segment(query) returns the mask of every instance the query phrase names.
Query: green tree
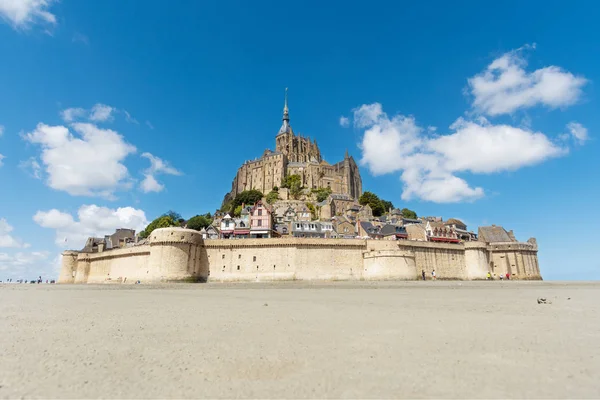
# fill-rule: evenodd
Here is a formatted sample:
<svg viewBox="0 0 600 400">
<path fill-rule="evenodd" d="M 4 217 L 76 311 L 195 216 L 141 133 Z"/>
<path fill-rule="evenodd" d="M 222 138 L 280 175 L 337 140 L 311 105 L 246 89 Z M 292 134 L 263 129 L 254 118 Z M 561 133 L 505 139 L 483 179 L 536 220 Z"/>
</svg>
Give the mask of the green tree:
<svg viewBox="0 0 600 400">
<path fill-rule="evenodd" d="M 140 237 L 144 239 L 149 237 L 150 235 L 155 229 L 175 226 L 179 226 L 180 224 L 179 222 L 174 220 L 170 215 L 164 215 L 159 217 L 154 220 L 140 233 Z"/>
<path fill-rule="evenodd" d="M 309 210 L 310 210 L 311 214 L 311 219 L 314 220 L 316 219 L 316 211 L 315 207 L 312 203 L 308 203 L 307 201 L 306 205 Z"/>
<path fill-rule="evenodd" d="M 377 195 L 369 191 L 365 191 L 359 198 L 359 202 L 362 206 L 368 204 L 371 208 L 374 216 L 381 216 L 385 211 L 384 206 L 382 202 Z"/>
<path fill-rule="evenodd" d="M 239 217 L 241 216 L 242 206 L 241 204 L 234 209 L 233 213 L 233 217 Z"/>
<path fill-rule="evenodd" d="M 187 221 L 187 228 L 189 229 L 193 229 L 198 231 L 211 225 L 212 223 L 212 219 L 209 213 L 204 215 L 197 215 L 191 218 Z"/>
<path fill-rule="evenodd" d="M 240 193 L 236 196 L 227 212 L 232 212 L 239 206 L 243 204 L 248 204 L 246 205 L 254 204 L 261 199 L 263 195 L 260 191 L 256 190 L 248 190 Z"/>
<path fill-rule="evenodd" d="M 274 190 L 267 194 L 266 199 L 267 203 L 272 204 L 279 200 L 279 196 L 277 191 Z"/>
<path fill-rule="evenodd" d="M 165 216 L 167 216 L 171 218 L 173 221 L 180 222 L 180 223 L 185 221 L 184 220 L 180 214 L 172 210 L 170 210 L 166 213 L 162 215 Z"/>
<path fill-rule="evenodd" d="M 300 175 L 294 174 L 285 177 L 282 187 L 285 188 L 292 189 L 292 186 L 296 185 L 301 188 L 301 179 Z"/>
<path fill-rule="evenodd" d="M 417 219 L 417 215 L 415 211 L 405 208 L 404 207 L 401 211 L 401 213 L 404 218 Z"/>
<path fill-rule="evenodd" d="M 384 212 L 388 212 L 390 209 L 394 209 L 394 206 L 392 202 L 384 200 L 381 200 L 382 205 L 384 209 Z"/>
<path fill-rule="evenodd" d="M 329 187 L 325 187 L 327 188 L 322 188 L 314 190 L 314 193 L 316 193 L 316 198 L 317 202 L 321 202 L 325 200 L 332 192 L 331 188 Z"/>
</svg>

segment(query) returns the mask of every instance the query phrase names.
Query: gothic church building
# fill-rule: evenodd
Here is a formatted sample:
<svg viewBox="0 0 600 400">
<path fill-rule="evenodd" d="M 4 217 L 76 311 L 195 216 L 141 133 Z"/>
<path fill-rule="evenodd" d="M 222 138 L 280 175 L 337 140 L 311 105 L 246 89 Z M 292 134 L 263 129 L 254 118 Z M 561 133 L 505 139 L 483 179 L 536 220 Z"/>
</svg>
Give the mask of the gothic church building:
<svg viewBox="0 0 600 400">
<path fill-rule="evenodd" d="M 343 160 L 334 164 L 327 163 L 322 157 L 317 142 L 305 137 L 295 134 L 290 124 L 286 90 L 282 125 L 275 139 L 275 151 L 265 150 L 261 158 L 250 161 L 246 161 L 238 170 L 237 174 L 232 183 L 232 190 L 227 197 L 233 198 L 239 193 L 245 190 L 257 189 L 266 195 L 275 187 L 281 187 L 287 175 L 297 175 L 301 177 L 302 186 L 309 189 L 330 188 L 333 193 L 346 195 L 353 199 L 357 199 L 362 193 L 362 181 L 358 167 L 354 159 L 346 153 Z"/>
</svg>

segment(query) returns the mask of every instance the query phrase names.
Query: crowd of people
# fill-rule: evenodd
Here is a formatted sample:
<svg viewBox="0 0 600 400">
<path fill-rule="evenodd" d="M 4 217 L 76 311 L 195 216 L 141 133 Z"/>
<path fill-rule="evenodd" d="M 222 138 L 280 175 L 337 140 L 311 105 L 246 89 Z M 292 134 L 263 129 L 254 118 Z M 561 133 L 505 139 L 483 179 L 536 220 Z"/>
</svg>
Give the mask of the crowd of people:
<svg viewBox="0 0 600 400">
<path fill-rule="evenodd" d="M 0 283 L 29 283 L 33 284 L 37 283 L 38 284 L 45 283 L 40 275 L 36 280 L 31 280 L 29 281 L 25 279 L 20 279 L 13 281 L 13 279 L 9 278 L 4 281 L 0 280 Z M 46 279 L 45 282 L 47 284 L 49 283 L 54 285 L 55 281 L 54 279 L 50 280 Z"/>
</svg>

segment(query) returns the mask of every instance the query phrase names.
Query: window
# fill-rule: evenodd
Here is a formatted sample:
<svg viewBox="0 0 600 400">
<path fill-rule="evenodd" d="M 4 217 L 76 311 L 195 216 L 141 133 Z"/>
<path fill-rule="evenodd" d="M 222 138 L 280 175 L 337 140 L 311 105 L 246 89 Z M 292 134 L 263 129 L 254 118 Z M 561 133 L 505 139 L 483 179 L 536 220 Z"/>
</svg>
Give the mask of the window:
<svg viewBox="0 0 600 400">
<path fill-rule="evenodd" d="M 237 265 L 237 269 L 239 272 L 240 268 L 240 265 Z"/>
<path fill-rule="evenodd" d="M 241 259 L 241 254 L 238 254 L 238 259 Z M 239 268 L 238 267 L 238 269 L 239 269 Z"/>
<path fill-rule="evenodd" d="M 262 209 L 258 209 L 258 216 L 262 216 Z"/>
<path fill-rule="evenodd" d="M 223 254 L 222 257 L 222 259 L 225 259 L 225 254 Z"/>
<path fill-rule="evenodd" d="M 257 261 L 256 260 L 256 256 L 253 256 L 253 262 Z"/>
<path fill-rule="evenodd" d="M 257 226 L 260 226 L 258 227 L 262 226 L 262 220 L 258 220 L 257 222 Z"/>
<path fill-rule="evenodd" d="M 229 227 L 229 221 L 225 221 L 225 227 Z"/>
</svg>

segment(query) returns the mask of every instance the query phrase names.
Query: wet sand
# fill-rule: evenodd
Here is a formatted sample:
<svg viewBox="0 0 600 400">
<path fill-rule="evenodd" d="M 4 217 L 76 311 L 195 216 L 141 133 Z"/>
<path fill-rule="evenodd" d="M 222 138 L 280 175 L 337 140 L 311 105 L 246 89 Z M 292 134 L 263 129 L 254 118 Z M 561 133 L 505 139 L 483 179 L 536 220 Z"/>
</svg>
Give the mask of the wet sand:
<svg viewBox="0 0 600 400">
<path fill-rule="evenodd" d="M 513 282 L 437 282 L 360 282 L 249 284 L 182 284 L 163 286 L 0 285 L 0 398 L 433 398 L 600 398 L 600 284 L 584 283 Z M 552 304 L 537 304 L 537 297 L 546 297 Z"/>
</svg>

